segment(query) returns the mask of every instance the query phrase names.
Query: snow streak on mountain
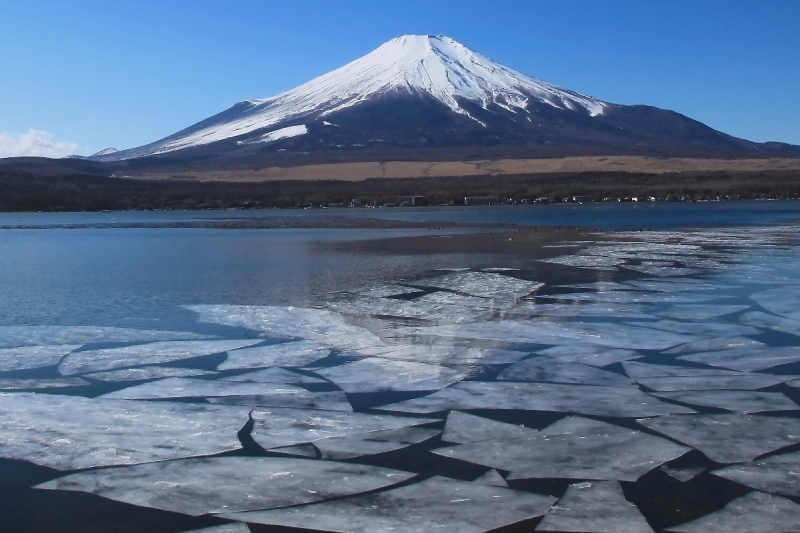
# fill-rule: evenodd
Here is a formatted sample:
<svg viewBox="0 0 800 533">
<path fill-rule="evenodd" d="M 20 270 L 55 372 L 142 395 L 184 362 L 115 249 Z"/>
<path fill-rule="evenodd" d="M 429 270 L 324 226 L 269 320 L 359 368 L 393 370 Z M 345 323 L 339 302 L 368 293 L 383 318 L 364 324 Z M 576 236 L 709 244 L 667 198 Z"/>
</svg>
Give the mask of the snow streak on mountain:
<svg viewBox="0 0 800 533">
<path fill-rule="evenodd" d="M 562 89 L 504 66 L 447 37 L 409 35 L 393 39 L 365 56 L 296 88 L 273 97 L 240 102 L 228 110 L 162 140 L 137 148 L 92 156 L 99 160 L 119 160 L 163 153 L 199 146 L 227 139 L 241 137 L 243 144 L 274 141 L 288 135 L 270 135 L 270 131 L 293 126 L 289 136 L 302 135 L 307 131 L 296 124 L 303 121 L 312 122 L 347 108 L 390 94 L 429 95 L 455 112 L 484 125 L 463 107 L 461 102 L 470 101 L 485 109 L 494 104 L 512 113 L 528 114 L 528 106 L 533 102 L 545 104 L 553 108 L 594 117 L 603 114 L 610 104 L 585 95 Z M 258 132 L 257 138 L 250 138 L 254 132 Z"/>
</svg>

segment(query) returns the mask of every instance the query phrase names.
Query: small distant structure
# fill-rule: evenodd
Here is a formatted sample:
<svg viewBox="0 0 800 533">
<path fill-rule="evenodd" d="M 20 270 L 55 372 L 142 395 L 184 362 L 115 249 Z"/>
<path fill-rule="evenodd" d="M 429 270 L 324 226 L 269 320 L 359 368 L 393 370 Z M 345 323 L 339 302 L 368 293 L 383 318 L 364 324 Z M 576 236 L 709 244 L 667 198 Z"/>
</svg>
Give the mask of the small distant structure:
<svg viewBox="0 0 800 533">
<path fill-rule="evenodd" d="M 539 197 L 534 200 L 534 203 L 541 204 L 548 204 L 551 202 L 550 201 L 549 197 L 543 196 L 544 197 Z"/>
<path fill-rule="evenodd" d="M 356 199 L 352 199 L 350 203 L 350 207 L 362 207 L 362 203 L 361 199 L 355 198 Z"/>
<path fill-rule="evenodd" d="M 496 198 L 488 196 L 465 196 L 465 205 L 491 205 L 497 202 Z"/>
<path fill-rule="evenodd" d="M 589 195 L 574 195 L 576 196 L 572 196 L 572 201 L 576 203 L 586 203 L 591 202 L 593 201 L 593 197 Z"/>
<path fill-rule="evenodd" d="M 415 206 L 426 205 L 426 201 L 425 196 L 415 195 L 417 196 L 406 196 L 402 198 L 401 205 L 406 206 Z"/>
</svg>

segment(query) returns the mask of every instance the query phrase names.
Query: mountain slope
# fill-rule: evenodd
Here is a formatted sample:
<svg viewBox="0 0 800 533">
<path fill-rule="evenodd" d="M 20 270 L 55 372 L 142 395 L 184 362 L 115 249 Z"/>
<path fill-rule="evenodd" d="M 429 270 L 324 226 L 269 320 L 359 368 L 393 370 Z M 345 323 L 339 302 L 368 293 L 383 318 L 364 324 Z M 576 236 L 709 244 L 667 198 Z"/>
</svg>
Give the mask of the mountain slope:
<svg viewBox="0 0 800 533">
<path fill-rule="evenodd" d="M 141 147 L 91 156 L 96 161 L 114 161 L 152 156 L 187 157 L 261 157 L 280 152 L 330 152 L 333 158 L 338 150 L 358 150 L 363 155 L 406 152 L 410 149 L 430 149 L 479 147 L 478 153 L 518 153 L 520 157 L 609 153 L 673 155 L 746 155 L 791 152 L 795 149 L 784 145 L 762 145 L 731 137 L 674 112 L 643 106 L 620 106 L 564 89 L 501 65 L 445 36 L 404 36 L 392 40 L 363 57 L 296 88 L 270 98 L 239 102 L 229 109 L 159 141 Z"/>
</svg>

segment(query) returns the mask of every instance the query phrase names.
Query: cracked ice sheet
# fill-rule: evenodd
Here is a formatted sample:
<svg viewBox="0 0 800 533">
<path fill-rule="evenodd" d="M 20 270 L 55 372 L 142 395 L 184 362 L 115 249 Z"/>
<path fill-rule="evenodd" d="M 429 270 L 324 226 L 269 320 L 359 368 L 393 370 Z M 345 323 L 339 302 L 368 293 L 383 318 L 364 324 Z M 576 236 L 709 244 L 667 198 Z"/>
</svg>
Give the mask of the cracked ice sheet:
<svg viewBox="0 0 800 533">
<path fill-rule="evenodd" d="M 462 444 L 498 439 L 522 439 L 529 438 L 538 432 L 536 430 L 511 424 L 500 422 L 458 411 L 452 411 L 448 414 L 441 441 Z"/>
<path fill-rule="evenodd" d="M 656 322 L 637 322 L 635 325 L 662 331 L 673 332 L 708 337 L 738 337 L 746 335 L 756 335 L 762 332 L 752 327 L 728 322 L 713 322 L 709 321 L 693 322 L 680 322 L 672 320 L 660 320 Z"/>
<path fill-rule="evenodd" d="M 404 328 L 397 330 L 400 335 L 463 339 L 481 339 L 526 344 L 531 343 L 559 345 L 569 341 L 578 345 L 590 345 L 606 348 L 661 350 L 696 340 L 696 336 L 655 329 L 612 323 L 582 322 L 562 323 L 546 321 L 526 321 L 508 320 L 455 325 Z"/>
<path fill-rule="evenodd" d="M 741 305 L 701 305 L 687 305 L 673 306 L 666 310 L 655 313 L 660 316 L 686 320 L 705 320 L 721 316 L 738 312 L 749 308 L 751 306 Z"/>
<path fill-rule="evenodd" d="M 175 460 L 109 469 L 99 469 L 70 475 L 36 486 L 40 489 L 79 491 L 138 506 L 165 510 L 195 516 L 214 513 L 229 513 L 282 507 L 326 500 L 387 487 L 412 477 L 416 474 L 381 467 L 291 458 L 265 457 L 217 457 Z"/>
<path fill-rule="evenodd" d="M 642 355 L 632 350 L 620 349 L 609 349 L 599 348 L 595 346 L 585 346 L 568 344 L 556 346 L 536 352 L 561 361 L 578 363 L 600 367 L 641 357 Z"/>
<path fill-rule="evenodd" d="M 800 320 L 800 288 L 796 287 L 782 287 L 778 289 L 772 289 L 750 295 L 750 298 L 767 310 L 775 314 L 794 320 Z"/>
<path fill-rule="evenodd" d="M 387 359 L 433 364 L 454 365 L 489 365 L 512 364 L 527 356 L 528 352 L 497 349 L 489 349 L 467 348 L 443 344 L 432 344 L 430 345 L 401 345 L 362 350 L 360 354 L 370 356 L 377 356 Z"/>
<path fill-rule="evenodd" d="M 675 347 L 664 352 L 664 353 L 674 355 L 682 355 L 700 352 L 723 350 L 738 348 L 764 348 L 768 345 L 747 337 L 729 337 L 716 337 L 708 339 L 703 339 Z"/>
<path fill-rule="evenodd" d="M 433 292 L 411 300 L 381 298 L 383 299 L 363 299 L 337 302 L 329 305 L 332 309 L 345 314 L 359 316 L 386 316 L 418 319 L 435 321 L 445 323 L 458 323 L 472 321 L 495 309 L 508 307 L 508 305 L 498 306 L 496 301 L 484 298 L 462 295 L 449 292 Z"/>
<path fill-rule="evenodd" d="M 787 499 L 754 491 L 731 501 L 722 509 L 687 523 L 666 528 L 665 531 L 680 533 L 701 533 L 714 532 L 737 533 L 762 533 L 795 532 L 800 531 L 800 506 Z"/>
<path fill-rule="evenodd" d="M 248 421 L 248 408 L 165 402 L 140 402 L 94 399 L 71 396 L 28 393 L 0 394 L 0 457 L 19 459 L 61 470 L 71 470 L 101 466 L 122 465 L 202 455 L 209 455 L 241 448 L 237 433 Z"/>
<path fill-rule="evenodd" d="M 544 382 L 609 386 L 619 386 L 624 387 L 632 385 L 631 380 L 626 376 L 598 369 L 594 367 L 577 363 L 563 362 L 547 357 L 535 357 L 518 362 L 505 369 L 497 376 L 497 380 L 506 381 L 521 381 Z"/>
<path fill-rule="evenodd" d="M 348 324 L 340 314 L 327 310 L 294 307 L 215 305 L 196 305 L 187 308 L 197 313 L 199 321 L 245 328 L 261 332 L 267 335 L 288 338 L 299 338 L 314 341 L 329 347 L 344 350 L 353 350 L 382 345 L 381 340 L 364 328 Z"/>
<path fill-rule="evenodd" d="M 793 378 L 795 376 L 786 376 L 762 374 L 742 374 L 729 376 L 689 376 L 669 377 L 639 378 L 634 381 L 654 391 L 661 392 L 693 391 L 726 390 L 733 391 L 737 390 L 744 391 L 756 390 L 776 385 Z M 682 402 L 680 398 L 675 398 Z"/>
<path fill-rule="evenodd" d="M 178 340 L 190 340 L 213 339 L 213 336 L 177 331 L 142 330 L 127 328 L 88 326 L 0 326 L 0 347 L 15 347 L 39 345 L 50 345 L 83 344 L 103 342 L 144 342 Z"/>
<path fill-rule="evenodd" d="M 239 340 L 192 341 L 174 341 L 158 342 L 130 346 L 73 352 L 64 359 L 59 366 L 59 372 L 66 376 L 160 363 L 164 363 L 224 352 L 262 342 L 258 339 L 241 339 Z"/>
<path fill-rule="evenodd" d="M 465 378 L 465 374 L 443 366 L 388 359 L 380 357 L 371 357 L 339 366 L 318 369 L 316 372 L 334 383 L 345 391 L 351 393 L 359 393 L 389 391 L 429 391 L 442 389 Z"/>
<path fill-rule="evenodd" d="M 541 262 L 581 268 L 590 268 L 596 270 L 607 270 L 616 271 L 618 266 L 621 266 L 625 261 L 619 258 L 610 256 L 606 257 L 591 255 L 585 255 L 579 254 L 558 257 L 538 260 Z"/>
<path fill-rule="evenodd" d="M 257 409 L 250 413 L 255 425 L 250 435 L 260 447 L 268 449 L 307 443 L 313 443 L 322 439 L 360 435 L 367 433 L 426 424 L 437 421 L 430 419 L 341 412 L 283 408 L 272 408 L 270 409 Z"/>
<path fill-rule="evenodd" d="M 280 368 L 273 367 L 228 377 L 220 378 L 224 381 L 259 383 L 275 383 L 308 384 L 325 383 L 325 380 L 318 378 Z"/>
<path fill-rule="evenodd" d="M 713 472 L 712 474 L 761 491 L 770 493 L 796 497 L 800 497 L 800 451 L 781 455 L 776 455 L 763 459 L 759 459 L 749 463 L 732 465 Z"/>
<path fill-rule="evenodd" d="M 440 434 L 441 430 L 409 427 L 387 430 L 324 439 L 313 442 L 315 447 L 319 450 L 323 459 L 340 460 L 383 453 L 400 449 L 422 442 Z"/>
<path fill-rule="evenodd" d="M 510 471 L 509 479 L 536 479 L 540 478 L 587 479 L 634 481 L 651 470 L 688 452 L 688 448 L 659 437 L 609 424 L 578 417 L 567 417 L 538 432 L 528 430 L 530 435 L 524 438 L 503 438 L 487 440 L 432 450 L 435 454 L 489 467 Z"/>
<path fill-rule="evenodd" d="M 698 377 L 721 376 L 730 376 L 734 377 L 746 375 L 741 372 L 735 371 L 712 368 L 701 368 L 686 366 L 651 364 L 632 361 L 621 363 L 625 371 L 632 379 L 638 382 L 642 379 L 668 377 L 684 377 L 693 376 Z"/>
<path fill-rule="evenodd" d="M 780 365 L 800 361 L 800 347 L 772 347 L 767 346 L 760 348 L 739 348 L 709 352 L 704 352 L 680 356 L 679 359 L 700 363 L 716 367 L 720 367 L 743 371 L 753 371 L 766 369 Z"/>
<path fill-rule="evenodd" d="M 217 380 L 207 380 L 187 378 L 167 378 L 127 388 L 103 395 L 101 398 L 114 399 L 139 400 L 204 397 L 212 403 L 231 405 L 267 406 L 302 408 L 313 408 L 352 411 L 352 407 L 342 391 L 314 393 L 302 388 L 285 384 L 236 382 Z"/>
<path fill-rule="evenodd" d="M 653 530 L 635 505 L 626 500 L 619 483 L 615 481 L 576 483 L 569 487 L 563 497 L 555 504 L 535 529 L 539 531 L 595 533 L 653 533 Z"/>
<path fill-rule="evenodd" d="M 800 409 L 800 405 L 795 403 L 781 393 L 759 392 L 736 390 L 714 390 L 710 391 L 685 391 L 652 393 L 655 396 L 687 404 L 700 406 L 713 407 L 743 413 L 754 413 L 774 411 L 788 411 Z"/>
<path fill-rule="evenodd" d="M 0 379 L 0 390 L 24 390 L 47 389 L 53 388 L 76 387 L 89 385 L 91 383 L 79 378 L 34 379 Z"/>
<path fill-rule="evenodd" d="M 740 317 L 740 322 L 747 325 L 779 331 L 795 335 L 800 335 L 800 321 L 756 311 L 743 314 Z"/>
<path fill-rule="evenodd" d="M 606 317 L 611 316 L 630 319 L 655 319 L 657 316 L 644 312 L 652 307 L 646 304 L 585 303 L 567 304 L 560 303 L 558 304 L 536 304 L 533 309 L 537 314 L 547 317 L 578 317 L 591 316 Z"/>
<path fill-rule="evenodd" d="M 32 346 L 13 348 L 0 349 L 0 372 L 30 369 L 57 365 L 63 357 L 72 351 L 81 347 L 81 344 L 72 344 L 70 345 Z"/>
<path fill-rule="evenodd" d="M 251 533 L 247 525 L 243 523 L 233 523 L 222 525 L 182 532 L 183 533 Z"/>
<path fill-rule="evenodd" d="M 418 483 L 377 493 L 293 508 L 235 514 L 223 514 L 222 517 L 254 523 L 305 528 L 312 524 L 315 530 L 347 533 L 414 533 L 436 531 L 467 533 L 480 533 L 543 515 L 554 501 L 554 497 L 512 490 L 479 483 L 464 482 L 440 477 L 434 477 Z"/>
<path fill-rule="evenodd" d="M 81 377 L 103 381 L 114 382 L 141 381 L 174 377 L 186 377 L 209 376 L 215 375 L 215 372 L 207 371 L 196 369 L 156 366 L 144 367 L 86 374 Z"/>
<path fill-rule="evenodd" d="M 800 420 L 796 419 L 740 414 L 717 414 L 713 415 L 696 414 L 692 415 L 672 415 L 646 420 L 638 421 L 645 427 L 690 446 L 700 451 L 713 461 L 720 463 L 734 463 L 748 461 L 762 455 L 800 442 Z"/>
<path fill-rule="evenodd" d="M 694 412 L 688 408 L 663 402 L 633 386 L 625 387 L 605 387 L 589 385 L 578 385 L 514 382 L 488 382 L 466 381 L 452 386 L 424 397 L 379 407 L 380 410 L 423 414 L 462 409 L 498 409 L 561 412 L 600 416 L 637 418 L 675 413 Z"/>
<path fill-rule="evenodd" d="M 232 350 L 227 353 L 227 359 L 218 366 L 218 370 L 244 369 L 261 368 L 275 366 L 301 367 L 326 357 L 330 354 L 330 349 L 316 342 L 308 341 L 297 341 L 284 343 Z"/>
<path fill-rule="evenodd" d="M 459 292 L 478 297 L 505 300 L 514 300 L 528 295 L 544 285 L 543 283 L 535 282 L 495 273 L 485 272 L 458 272 L 435 278 L 427 279 L 416 282 L 415 285 L 432 287 Z"/>
</svg>

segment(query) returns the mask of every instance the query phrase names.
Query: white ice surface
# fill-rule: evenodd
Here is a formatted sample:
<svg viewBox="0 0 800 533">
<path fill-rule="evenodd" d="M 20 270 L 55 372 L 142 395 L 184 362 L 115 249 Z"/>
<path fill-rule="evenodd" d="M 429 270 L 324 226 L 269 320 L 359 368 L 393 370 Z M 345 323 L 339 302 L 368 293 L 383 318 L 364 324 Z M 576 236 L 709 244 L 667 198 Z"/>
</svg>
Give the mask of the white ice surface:
<svg viewBox="0 0 800 533">
<path fill-rule="evenodd" d="M 787 286 L 776 289 L 772 289 L 756 293 L 750 295 L 750 298 L 767 310 L 775 314 L 780 315 L 793 320 L 800 320 L 800 288 L 796 287 Z"/>
<path fill-rule="evenodd" d="M 752 488 L 765 492 L 795 497 L 800 497 L 800 452 L 793 452 L 755 460 L 749 463 L 732 465 L 713 472 L 713 474 Z"/>
<path fill-rule="evenodd" d="M 784 364 L 792 363 L 800 361 L 800 347 L 793 346 L 788 347 L 738 348 L 708 352 L 703 352 L 680 356 L 681 359 L 713 366 L 745 371 L 763 370 Z"/>
<path fill-rule="evenodd" d="M 324 439 L 315 441 L 314 445 L 320 452 L 323 459 L 339 460 L 378 454 L 401 449 L 427 440 L 439 434 L 441 430 L 410 427 L 349 435 Z"/>
<path fill-rule="evenodd" d="M 668 527 L 665 531 L 680 533 L 709 533 L 714 532 L 737 533 L 780 533 L 800 531 L 800 506 L 787 499 L 754 491 L 731 501 L 722 509 L 681 525 Z"/>
<path fill-rule="evenodd" d="M 330 349 L 316 342 L 310 341 L 297 341 L 292 342 L 252 347 L 229 351 L 227 355 L 227 359 L 218 366 L 219 370 L 262 368 L 273 366 L 301 367 L 330 355 Z"/>
<path fill-rule="evenodd" d="M 757 392 L 742 390 L 713 390 L 709 391 L 683 391 L 654 393 L 655 396 L 676 401 L 694 406 L 700 406 L 713 407 L 743 413 L 754 413 L 774 411 L 788 411 L 800 409 L 800 405 L 795 403 L 781 393 Z"/>
<path fill-rule="evenodd" d="M 561 361 L 579 363 L 599 367 L 605 366 L 620 362 L 638 358 L 642 355 L 632 350 L 600 348 L 596 346 L 586 346 L 567 343 L 536 352 Z"/>
<path fill-rule="evenodd" d="M 184 359 L 224 352 L 258 343 L 259 339 L 241 339 L 239 340 L 217 340 L 167 341 L 121 347 L 73 352 L 64 359 L 59 366 L 59 372 L 63 375 L 72 375 L 118 369 L 152 364 L 172 362 Z"/>
<path fill-rule="evenodd" d="M 166 461 L 109 469 L 98 469 L 70 475 L 36 486 L 42 489 L 79 491 L 138 506 L 165 510 L 194 516 L 216 513 L 229 513 L 282 507 L 326 500 L 386 487 L 407 480 L 415 474 L 380 467 L 301 459 L 272 457 L 219 457 Z"/>
<path fill-rule="evenodd" d="M 239 141 L 240 143 L 245 144 L 267 143 L 288 138 L 300 136 L 308 133 L 308 129 L 306 125 L 296 125 L 282 128 L 266 133 L 255 138 L 244 141 Z"/>
<path fill-rule="evenodd" d="M 186 332 L 174 331 L 143 330 L 127 328 L 92 326 L 0 326 L 0 348 L 30 346 L 46 346 L 76 344 L 81 345 L 90 343 L 113 342 L 146 342 L 176 340 L 197 340 L 214 338 L 210 336 Z"/>
<path fill-rule="evenodd" d="M 416 285 L 440 288 L 483 298 L 512 300 L 526 296 L 530 294 L 543 285 L 542 283 L 524 280 L 496 273 L 486 272 L 456 272 L 436 278 L 426 279 L 414 283 Z"/>
<path fill-rule="evenodd" d="M 477 483 L 501 487 L 507 487 L 508 485 L 504 478 L 500 474 L 496 469 L 489 469 L 486 473 L 472 481 L 473 483 Z"/>
<path fill-rule="evenodd" d="M 643 417 L 692 412 L 687 408 L 662 402 L 634 387 L 607 387 L 584 385 L 512 382 L 484 382 L 470 381 L 462 382 L 427 396 L 380 407 L 381 410 L 424 414 L 459 409 L 514 409 L 536 411 L 549 411 L 613 417 Z"/>
<path fill-rule="evenodd" d="M 665 353 L 676 355 L 684 355 L 692 353 L 701 352 L 745 348 L 765 348 L 765 344 L 747 337 L 732 337 L 727 336 L 723 337 L 716 337 L 695 341 L 666 350 Z"/>
<path fill-rule="evenodd" d="M 273 367 L 237 375 L 220 378 L 225 381 L 259 383 L 295 383 L 302 384 L 325 383 L 325 380 L 294 372 L 280 368 Z"/>
<path fill-rule="evenodd" d="M 182 532 L 180 533 L 250 533 L 250 530 L 246 524 L 236 522 L 238 523 L 233 523 L 188 531 Z"/>
<path fill-rule="evenodd" d="M 0 457 L 20 459 L 60 470 L 69 470 L 101 466 L 122 465 L 220 453 L 241 448 L 237 433 L 248 421 L 248 408 L 165 402 L 141 402 L 95 399 L 71 396 L 28 393 L 0 394 Z"/>
<path fill-rule="evenodd" d="M 738 414 L 716 414 L 712 415 L 697 414 L 693 415 L 672 415 L 640 421 L 642 425 L 701 451 L 710 459 L 719 463 L 734 463 L 752 460 L 759 456 L 800 442 L 800 420 L 791 418 Z"/>
<path fill-rule="evenodd" d="M 441 441 L 453 443 L 462 444 L 498 439 L 524 439 L 529 438 L 536 434 L 536 430 L 516 425 L 500 422 L 458 411 L 452 411 L 448 414 Z"/>
<path fill-rule="evenodd" d="M 29 369 L 57 365 L 64 356 L 72 351 L 81 347 L 81 344 L 73 344 L 69 345 L 29 346 L 0 349 L 0 372 Z M 4 340 L 0 334 L 0 345 Z"/>
<path fill-rule="evenodd" d="M 443 366 L 382 358 L 383 357 L 370 357 L 361 360 L 338 366 L 319 369 L 315 371 L 349 393 L 358 393 L 388 391 L 427 391 L 438 390 L 459 381 L 466 376 L 462 373 Z"/>
<path fill-rule="evenodd" d="M 444 344 L 434 344 L 432 345 L 398 345 L 362 350 L 358 353 L 363 355 L 376 356 L 387 359 L 425 363 L 457 366 L 474 365 L 497 365 L 514 363 L 527 356 L 528 352 L 494 349 L 466 348 Z"/>
<path fill-rule="evenodd" d="M 310 392 L 306 390 L 283 385 L 285 386 L 278 386 L 271 390 L 260 394 L 232 395 L 206 398 L 209 403 L 227 405 L 243 405 L 253 407 L 282 407 L 352 412 L 352 407 L 344 392 L 340 391 L 320 392 Z"/>
<path fill-rule="evenodd" d="M 356 413 L 303 409 L 272 408 L 268 409 L 255 409 L 251 414 L 254 424 L 251 435 L 255 442 L 265 449 L 315 442 L 326 438 L 361 436 L 367 433 L 421 425 L 435 421 L 430 419 Z"/>
<path fill-rule="evenodd" d="M 678 377 L 684 377 L 693 376 L 697 377 L 726 376 L 735 377 L 748 375 L 741 372 L 712 368 L 703 368 L 680 365 L 667 365 L 643 363 L 634 361 L 632 362 L 623 362 L 622 365 L 626 373 L 633 379 L 638 382 L 642 379 L 655 378 Z"/>
<path fill-rule="evenodd" d="M 796 320 L 756 311 L 743 314 L 740 318 L 740 322 L 747 325 L 761 328 L 770 329 L 787 333 L 794 335 L 800 335 L 800 320 Z"/>
<path fill-rule="evenodd" d="M 214 372 L 197 369 L 169 367 L 161 366 L 146 366 L 142 367 L 86 374 L 81 377 L 103 381 L 114 382 L 139 381 L 168 378 L 173 377 L 187 377 L 210 376 L 214 375 Z"/>
<path fill-rule="evenodd" d="M 737 376 L 691 376 L 669 377 L 641 378 L 635 381 L 652 390 L 661 392 L 682 391 L 727 390 L 755 390 L 770 387 L 785 382 L 794 376 L 786 376 L 748 373 Z"/>
<path fill-rule="evenodd" d="M 652 529 L 634 504 L 627 501 L 618 482 L 614 481 L 603 481 L 599 482 L 572 484 L 561 499 L 555 504 L 535 529 L 538 531 L 593 533 L 653 533 Z"/>
<path fill-rule="evenodd" d="M 697 467 L 692 467 L 674 468 L 664 465 L 659 469 L 671 477 L 682 482 L 686 482 L 692 479 L 704 471 L 705 471 L 705 468 L 701 466 Z"/>
<path fill-rule="evenodd" d="M 503 370 L 497 377 L 498 380 L 513 381 L 526 381 L 609 386 L 619 386 L 624 387 L 632 385 L 631 380 L 626 376 L 598 369 L 592 366 L 575 363 L 557 361 L 548 357 L 534 357 L 516 363 Z"/>
<path fill-rule="evenodd" d="M 266 511 L 223 515 L 224 517 L 254 523 L 306 528 L 312 523 L 315 530 L 345 533 L 414 533 L 438 531 L 450 533 L 480 533 L 543 515 L 556 498 L 478 483 L 458 481 L 440 477 L 434 477 L 418 483 L 377 493 L 310 505 Z"/>
<path fill-rule="evenodd" d="M 364 328 L 348 324 L 340 314 L 326 310 L 292 307 L 216 305 L 196 305 L 188 308 L 198 314 L 198 319 L 202 322 L 209 322 L 259 331 L 270 336 L 311 340 L 332 348 L 351 350 L 383 345 L 379 338 Z M 271 366 L 279 363 L 270 363 L 263 366 Z"/>
<path fill-rule="evenodd" d="M 568 417 L 538 432 L 531 431 L 527 438 L 499 438 L 432 450 L 434 454 L 495 468 L 510 471 L 508 479 L 521 479 L 544 478 L 613 480 L 634 481 L 651 470 L 686 453 L 690 449 L 667 440 L 644 433 L 597 421 L 576 417 Z"/>
<path fill-rule="evenodd" d="M 706 320 L 741 311 L 750 307 L 743 305 L 703 305 L 697 304 L 695 305 L 675 305 L 666 310 L 655 313 L 660 316 L 684 320 Z"/>
<path fill-rule="evenodd" d="M 72 387 L 89 385 L 91 383 L 79 378 L 66 378 L 44 379 L 5 378 L 0 380 L 0 390 L 4 390 L 8 391 L 15 390 L 32 390 L 56 388 Z"/>
</svg>

